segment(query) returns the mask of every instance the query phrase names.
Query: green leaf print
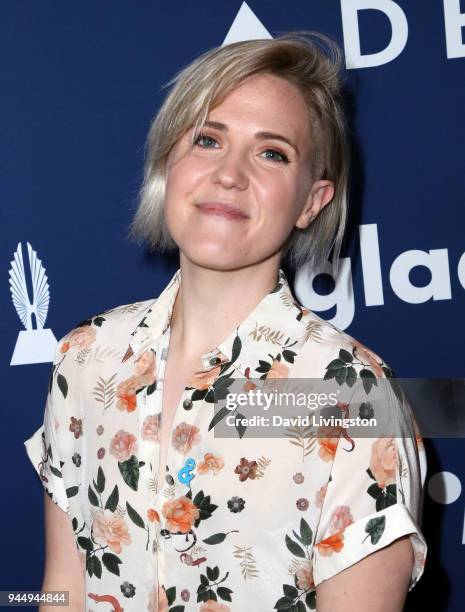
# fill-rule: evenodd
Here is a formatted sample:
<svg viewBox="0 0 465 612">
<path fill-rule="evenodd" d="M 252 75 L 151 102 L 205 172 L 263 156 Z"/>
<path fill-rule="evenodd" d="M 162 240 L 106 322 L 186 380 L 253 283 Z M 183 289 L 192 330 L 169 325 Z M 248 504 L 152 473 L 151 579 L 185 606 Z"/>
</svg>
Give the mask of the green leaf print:
<svg viewBox="0 0 465 612">
<path fill-rule="evenodd" d="M 369 520 L 365 526 L 365 532 L 367 532 L 370 537 L 372 545 L 377 544 L 384 532 L 385 528 L 385 522 L 386 518 L 384 514 L 382 516 L 374 518 Z M 367 535 L 363 541 L 365 541 Z"/>
<path fill-rule="evenodd" d="M 339 370 L 337 370 L 335 374 L 335 378 L 338 384 L 341 385 L 346 381 L 347 373 L 347 368 L 344 367 Z"/>
<path fill-rule="evenodd" d="M 191 396 L 191 400 L 194 401 L 192 402 L 204 399 L 207 394 L 209 390 L 208 388 L 206 389 L 195 389 Z"/>
<path fill-rule="evenodd" d="M 208 567 L 207 568 L 207 576 L 209 580 L 213 582 L 217 580 L 219 576 L 219 568 L 220 567 L 216 566 L 214 568 Z"/>
<path fill-rule="evenodd" d="M 232 412 L 225 406 L 224 406 L 214 414 L 213 418 L 212 418 L 208 427 L 208 431 L 209 431 L 218 423 L 228 415 Z"/>
<path fill-rule="evenodd" d="M 97 496 L 89 484 L 88 489 L 88 498 L 91 504 L 96 507 L 99 507 L 99 501 Z"/>
<path fill-rule="evenodd" d="M 302 518 L 301 520 L 300 527 L 300 534 L 302 543 L 306 546 L 310 546 L 312 542 L 313 538 L 313 534 L 311 529 L 307 522 Z"/>
<path fill-rule="evenodd" d="M 92 558 L 93 558 L 93 572 L 96 577 L 100 579 L 101 579 L 102 573 L 102 564 L 99 558 L 94 555 Z"/>
<path fill-rule="evenodd" d="M 66 379 L 60 372 L 57 377 L 57 380 L 58 386 L 64 397 L 65 398 L 67 397 L 68 389 L 68 384 Z"/>
<path fill-rule="evenodd" d="M 73 486 L 68 488 L 67 487 L 66 492 L 67 498 L 70 498 L 75 496 L 78 494 L 79 488 L 78 486 Z"/>
<path fill-rule="evenodd" d="M 51 472 L 51 473 L 60 478 L 62 478 L 62 474 L 61 471 L 56 468 L 52 465 L 50 465 L 49 468 Z"/>
<path fill-rule="evenodd" d="M 357 374 L 355 369 L 352 365 L 347 368 L 347 373 L 345 383 L 350 387 L 352 387 L 355 383 L 357 379 Z"/>
<path fill-rule="evenodd" d="M 105 478 L 104 473 L 101 467 L 102 466 L 99 466 L 97 476 L 97 484 L 94 483 L 95 488 L 98 493 L 102 493 L 104 491 L 105 487 Z"/>
<path fill-rule="evenodd" d="M 316 591 L 314 590 L 306 594 L 306 604 L 311 610 L 316 609 Z"/>
<path fill-rule="evenodd" d="M 207 575 L 201 574 L 200 577 L 200 583 L 197 589 L 197 602 L 203 601 L 205 602 L 209 600 L 218 601 L 218 597 L 226 601 L 232 601 L 231 596 L 232 590 L 224 586 L 218 586 L 222 583 L 229 577 L 229 571 L 220 579 L 220 570 L 218 566 L 213 567 L 215 568 L 207 567 L 206 569 Z M 218 591 L 215 594 L 214 588 Z"/>
<path fill-rule="evenodd" d="M 283 584 L 283 590 L 286 597 L 291 599 L 295 599 L 299 595 L 298 590 L 295 586 L 285 584 L 284 586 Z"/>
<path fill-rule="evenodd" d="M 88 572 L 90 577 L 91 577 L 95 574 L 96 577 L 100 579 L 102 574 L 102 566 L 100 560 L 94 555 L 90 556 L 86 560 L 86 568 Z"/>
<path fill-rule="evenodd" d="M 342 360 L 338 358 L 337 358 L 333 360 L 325 367 L 329 371 L 336 371 L 341 369 L 342 368 L 346 367 L 346 363 Z"/>
<path fill-rule="evenodd" d="M 119 565 L 123 562 L 115 554 L 111 553 L 104 553 L 102 557 L 102 561 L 107 570 L 116 575 L 120 576 Z"/>
<path fill-rule="evenodd" d="M 139 463 L 137 457 L 133 454 L 129 459 L 123 462 L 118 462 L 118 466 L 123 479 L 126 484 L 133 490 L 137 491 L 138 487 L 139 473 Z"/>
<path fill-rule="evenodd" d="M 213 545 L 221 543 L 226 539 L 227 535 L 226 533 L 218 533 L 204 539 L 203 542 L 210 545 Z"/>
<path fill-rule="evenodd" d="M 256 372 L 261 373 L 268 373 L 271 367 L 271 364 L 263 360 L 259 359 L 259 367 L 255 369 Z"/>
<path fill-rule="evenodd" d="M 289 551 L 294 555 L 298 557 L 305 558 L 305 553 L 303 549 L 286 534 L 285 541 L 286 541 L 286 545 Z"/>
<path fill-rule="evenodd" d="M 81 536 L 80 535 L 77 539 L 79 546 L 85 550 L 90 552 L 93 551 L 93 544 L 92 539 Z"/>
<path fill-rule="evenodd" d="M 294 363 L 294 359 L 297 354 L 297 353 L 288 349 L 286 349 L 282 351 L 282 355 L 285 360 L 286 361 L 292 364 Z"/>
<path fill-rule="evenodd" d="M 228 374 L 220 377 L 215 380 L 213 384 L 214 398 L 218 401 L 226 398 L 229 392 L 229 390 L 235 379 L 231 378 L 232 372 Z"/>
<path fill-rule="evenodd" d="M 232 350 L 231 363 L 235 362 L 241 351 L 242 345 L 241 339 L 237 334 L 233 342 Z"/>
<path fill-rule="evenodd" d="M 370 391 L 373 385 L 376 385 L 376 378 L 374 374 L 371 370 L 365 369 L 361 369 L 363 370 L 360 370 L 359 374 L 362 380 L 363 386 L 366 393 L 369 394 Z"/>
<path fill-rule="evenodd" d="M 118 487 L 116 484 L 115 486 L 105 505 L 105 509 L 110 509 L 113 513 L 116 509 L 119 501 L 119 494 Z"/>
<path fill-rule="evenodd" d="M 376 499 L 382 495 L 383 493 L 383 489 L 382 489 L 377 485 L 379 484 L 374 483 L 367 489 L 367 493 L 372 497 Z"/>
<path fill-rule="evenodd" d="M 286 597 L 281 597 L 276 603 L 274 607 L 274 609 L 281 610 L 291 610 L 294 606 L 294 602 L 293 600 Z M 286 585 L 283 585 L 283 589 Z"/>
<path fill-rule="evenodd" d="M 353 362 L 353 356 L 351 353 L 344 349 L 340 349 L 339 354 L 339 359 L 341 360 L 345 363 L 349 363 Z"/>
<path fill-rule="evenodd" d="M 397 489 L 396 484 L 392 484 L 387 486 L 385 490 L 383 490 L 383 494 L 376 500 L 376 510 L 378 511 L 386 509 L 388 507 L 397 503 Z"/>
<path fill-rule="evenodd" d="M 168 605 L 171 606 L 174 602 L 176 598 L 176 587 L 171 587 L 167 589 L 166 590 L 166 596 L 168 601 Z"/>
<path fill-rule="evenodd" d="M 126 501 L 126 506 L 128 513 L 129 516 L 134 523 L 136 525 L 144 529 L 145 529 L 145 524 L 143 520 L 136 510 Z"/>
<path fill-rule="evenodd" d="M 222 599 L 226 601 L 231 602 L 232 600 L 231 596 L 232 590 L 226 587 L 218 587 L 217 591 L 217 595 Z"/>
<path fill-rule="evenodd" d="M 242 424 L 242 420 L 246 417 L 242 414 L 237 412 L 236 417 L 240 420 L 236 422 L 235 427 L 240 439 L 243 437 L 247 428 L 246 426 Z"/>
</svg>

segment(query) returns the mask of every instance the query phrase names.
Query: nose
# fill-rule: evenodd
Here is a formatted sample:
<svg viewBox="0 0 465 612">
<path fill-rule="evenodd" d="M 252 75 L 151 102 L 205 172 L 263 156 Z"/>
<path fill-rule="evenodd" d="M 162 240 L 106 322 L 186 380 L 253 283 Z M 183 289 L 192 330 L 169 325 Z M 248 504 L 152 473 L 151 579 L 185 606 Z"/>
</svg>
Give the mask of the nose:
<svg viewBox="0 0 465 612">
<path fill-rule="evenodd" d="M 243 190 L 247 188 L 249 180 L 247 174 L 247 164 L 246 157 L 242 151 L 238 148 L 237 150 L 230 149 L 217 158 L 215 167 L 212 173 L 212 182 L 220 185 L 226 189 L 235 189 Z"/>
</svg>

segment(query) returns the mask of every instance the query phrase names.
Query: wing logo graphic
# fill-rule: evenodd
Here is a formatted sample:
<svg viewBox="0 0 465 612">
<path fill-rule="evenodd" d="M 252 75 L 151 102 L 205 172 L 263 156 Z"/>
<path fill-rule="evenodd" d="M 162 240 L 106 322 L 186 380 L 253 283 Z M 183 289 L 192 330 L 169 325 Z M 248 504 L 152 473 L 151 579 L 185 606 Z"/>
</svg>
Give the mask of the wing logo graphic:
<svg viewBox="0 0 465 612">
<path fill-rule="evenodd" d="M 51 329 L 44 328 L 48 310 L 50 298 L 48 280 L 42 263 L 28 241 L 27 248 L 29 264 L 29 271 L 25 268 L 21 243 L 18 243 L 9 272 L 9 278 L 10 290 L 14 307 L 25 329 L 20 331 L 16 343 L 11 360 L 10 365 L 18 365 L 53 362 L 57 341 Z M 32 300 L 30 299 L 27 283 L 27 275 L 30 271 L 30 279 L 32 290 Z"/>
</svg>

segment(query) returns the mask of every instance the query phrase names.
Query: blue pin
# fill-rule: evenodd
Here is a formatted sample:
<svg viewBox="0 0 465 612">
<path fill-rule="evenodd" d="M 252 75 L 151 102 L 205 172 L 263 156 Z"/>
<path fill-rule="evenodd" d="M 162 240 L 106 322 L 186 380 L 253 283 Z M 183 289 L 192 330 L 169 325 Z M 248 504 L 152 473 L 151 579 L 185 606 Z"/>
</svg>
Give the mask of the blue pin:
<svg viewBox="0 0 465 612">
<path fill-rule="evenodd" d="M 188 458 L 185 463 L 183 467 L 178 471 L 178 480 L 183 484 L 190 486 L 190 482 L 195 476 L 191 473 L 194 469 L 196 465 L 196 461 L 192 458 Z"/>
</svg>

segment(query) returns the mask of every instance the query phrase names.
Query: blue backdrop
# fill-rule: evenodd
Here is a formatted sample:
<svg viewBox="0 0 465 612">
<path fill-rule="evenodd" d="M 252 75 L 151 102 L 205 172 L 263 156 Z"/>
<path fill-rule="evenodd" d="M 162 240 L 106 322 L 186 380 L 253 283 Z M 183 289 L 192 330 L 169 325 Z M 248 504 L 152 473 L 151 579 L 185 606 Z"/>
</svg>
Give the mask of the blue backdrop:
<svg viewBox="0 0 465 612">
<path fill-rule="evenodd" d="M 453 0 L 431 2 L 379 0 L 295 0 L 287 4 L 277 0 L 170 2 L 108 0 L 72 2 L 19 0 L 0 4 L 1 111 L 2 137 L 0 141 L 1 219 L 0 266 L 1 337 L 2 421 L 1 589 L 40 590 L 43 568 L 43 491 L 22 444 L 42 422 L 51 358 L 46 348 L 86 317 L 116 305 L 156 297 L 177 268 L 177 260 L 152 256 L 126 239 L 142 175 L 144 142 L 151 119 L 162 101 L 161 85 L 179 69 L 206 49 L 239 39 L 272 36 L 288 30 L 318 30 L 334 36 L 345 49 L 347 61 L 347 92 L 353 136 L 353 178 L 350 227 L 343 255 L 346 285 L 334 285 L 321 273 L 312 285 L 298 273 L 295 279 L 295 294 L 306 306 L 341 327 L 384 357 L 399 377 L 463 377 L 463 312 L 465 301 L 464 209 L 465 1 Z M 462 610 L 465 597 L 464 469 L 464 439 L 429 439 L 425 441 L 429 460 L 423 528 L 430 549 L 424 576 L 408 598 L 407 610 Z M 48 277 L 49 307 L 44 286 L 38 314 L 19 316 L 11 298 L 8 271 L 16 284 L 21 276 L 20 251 L 29 295 L 34 287 L 29 266 L 40 282 L 40 259 Z M 34 358 L 28 344 L 36 341 L 36 319 L 44 329 Z"/>
</svg>

